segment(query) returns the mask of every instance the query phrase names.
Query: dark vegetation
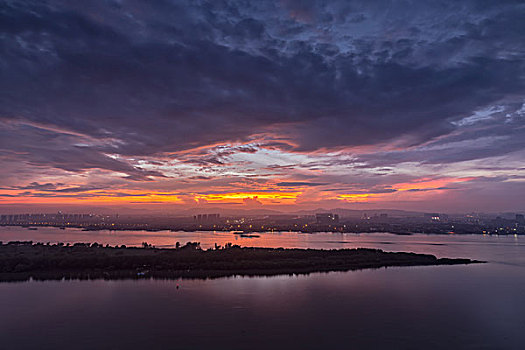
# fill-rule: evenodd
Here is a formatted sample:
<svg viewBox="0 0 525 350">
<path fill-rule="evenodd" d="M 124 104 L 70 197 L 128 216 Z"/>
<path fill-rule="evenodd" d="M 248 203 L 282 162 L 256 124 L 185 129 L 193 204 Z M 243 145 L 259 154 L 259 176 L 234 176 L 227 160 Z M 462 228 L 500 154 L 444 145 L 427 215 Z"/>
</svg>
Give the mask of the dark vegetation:
<svg viewBox="0 0 525 350">
<path fill-rule="evenodd" d="M 315 272 L 342 271 L 393 266 L 410 266 L 468 264 L 478 262 L 468 259 L 438 259 L 432 255 L 409 253 L 393 253 L 375 249 L 342 249 L 338 250 L 263 248 L 243 248 L 228 243 L 224 248 L 216 245 L 214 249 L 202 250 L 198 242 L 190 242 L 183 246 L 177 244 L 175 249 L 158 249 L 144 242 L 141 248 L 130 248 L 123 246 L 105 246 L 95 243 L 77 243 L 73 245 L 33 243 L 29 241 L 0 244 L 0 281 L 22 281 L 32 278 L 37 280 L 58 279 L 86 279 L 165 278 L 208 278 L 241 275 L 305 274 Z"/>
</svg>

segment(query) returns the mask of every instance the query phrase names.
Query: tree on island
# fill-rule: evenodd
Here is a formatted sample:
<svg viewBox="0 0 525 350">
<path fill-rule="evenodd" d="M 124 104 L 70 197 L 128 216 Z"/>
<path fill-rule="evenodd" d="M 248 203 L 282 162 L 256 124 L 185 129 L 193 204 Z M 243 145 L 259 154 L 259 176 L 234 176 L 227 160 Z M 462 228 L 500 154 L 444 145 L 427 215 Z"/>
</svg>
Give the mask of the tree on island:
<svg viewBox="0 0 525 350">
<path fill-rule="evenodd" d="M 186 245 L 181 248 L 181 249 L 188 250 L 202 250 L 201 245 L 200 247 L 200 242 L 187 242 Z"/>
</svg>

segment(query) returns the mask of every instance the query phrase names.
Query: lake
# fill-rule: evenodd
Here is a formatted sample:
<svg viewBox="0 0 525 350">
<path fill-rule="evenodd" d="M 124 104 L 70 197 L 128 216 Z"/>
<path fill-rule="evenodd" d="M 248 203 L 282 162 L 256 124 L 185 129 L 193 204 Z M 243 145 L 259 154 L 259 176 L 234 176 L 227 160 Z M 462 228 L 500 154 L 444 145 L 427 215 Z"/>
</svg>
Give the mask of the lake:
<svg viewBox="0 0 525 350">
<path fill-rule="evenodd" d="M 296 349 L 381 349 L 522 349 L 525 342 L 525 236 L 433 235 L 352 234 L 330 233 L 302 234 L 286 232 L 278 233 L 262 233 L 259 238 L 247 238 L 227 232 L 187 232 L 101 231 L 89 232 L 76 229 L 40 228 L 36 231 L 18 227 L 0 227 L 0 240 L 5 243 L 12 240 L 30 240 L 41 242 L 93 242 L 133 246 L 145 241 L 159 247 L 173 247 L 176 242 L 199 241 L 204 248 L 229 242 L 244 246 L 315 248 L 329 249 L 362 247 L 379 248 L 388 251 L 408 251 L 433 254 L 439 257 L 459 257 L 486 260 L 487 264 L 450 266 L 402 267 L 293 276 L 258 277 L 237 277 L 203 280 L 60 281 L 0 283 L 0 349 L 137 349 L 141 348 L 200 349 Z"/>
</svg>

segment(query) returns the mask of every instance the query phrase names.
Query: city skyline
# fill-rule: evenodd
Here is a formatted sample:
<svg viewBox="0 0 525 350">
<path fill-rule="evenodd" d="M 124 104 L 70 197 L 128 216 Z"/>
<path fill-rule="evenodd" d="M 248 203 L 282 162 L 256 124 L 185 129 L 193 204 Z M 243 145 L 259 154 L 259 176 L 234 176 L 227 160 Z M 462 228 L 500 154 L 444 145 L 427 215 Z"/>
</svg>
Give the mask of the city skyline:
<svg viewBox="0 0 525 350">
<path fill-rule="evenodd" d="M 143 3 L 139 1 L 74 3 L 58 1 L 6 2 L 2 10 L 0 121 L 0 213 L 10 208 L 29 208 L 34 211 L 98 208 L 168 212 L 197 208 L 267 209 L 288 212 L 321 208 L 376 209 L 451 212 L 525 212 L 525 23 L 521 17 L 525 4 L 516 1 L 480 2 L 425 1 L 376 3 L 360 1 L 201 2 L 192 1 Z"/>
</svg>

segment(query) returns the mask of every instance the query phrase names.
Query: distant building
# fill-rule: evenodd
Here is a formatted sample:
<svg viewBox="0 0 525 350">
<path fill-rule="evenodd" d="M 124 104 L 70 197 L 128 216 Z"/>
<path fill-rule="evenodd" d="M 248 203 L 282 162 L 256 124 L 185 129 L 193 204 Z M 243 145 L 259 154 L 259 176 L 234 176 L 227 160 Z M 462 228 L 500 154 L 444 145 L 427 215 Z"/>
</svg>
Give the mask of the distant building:
<svg viewBox="0 0 525 350">
<path fill-rule="evenodd" d="M 338 214 L 326 213 L 317 213 L 316 216 L 316 223 L 319 224 L 328 224 L 339 223 L 339 216 Z"/>
<path fill-rule="evenodd" d="M 219 220 L 220 216 L 220 214 L 198 214 L 193 217 L 195 222 L 215 222 Z"/>
<path fill-rule="evenodd" d="M 515 218 L 517 223 L 521 224 L 525 224 L 525 216 L 522 214 L 516 214 Z"/>
<path fill-rule="evenodd" d="M 430 220 L 432 222 L 444 222 L 448 221 L 449 217 L 447 214 L 431 213 L 425 213 L 424 216 L 425 218 Z"/>
</svg>

